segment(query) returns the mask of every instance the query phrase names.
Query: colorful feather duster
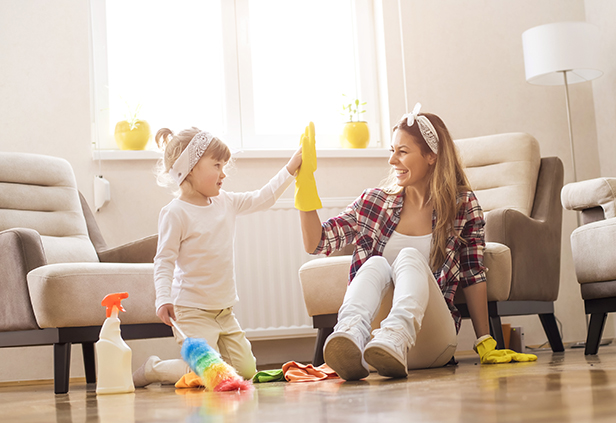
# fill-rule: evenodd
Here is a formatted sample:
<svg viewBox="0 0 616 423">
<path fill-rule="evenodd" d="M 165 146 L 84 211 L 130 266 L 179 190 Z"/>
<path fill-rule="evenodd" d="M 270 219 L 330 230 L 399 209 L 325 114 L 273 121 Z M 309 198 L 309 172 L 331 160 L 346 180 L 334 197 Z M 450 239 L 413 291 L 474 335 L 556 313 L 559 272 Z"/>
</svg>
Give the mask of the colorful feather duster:
<svg viewBox="0 0 616 423">
<path fill-rule="evenodd" d="M 211 391 L 244 391 L 253 389 L 251 381 L 244 380 L 241 376 L 238 375 L 234 368 L 223 361 L 219 353 L 212 348 L 204 339 L 187 337 L 179 328 L 176 322 L 171 320 L 174 326 L 184 339 L 181 351 L 182 357 L 193 371 L 202 379 L 205 387 Z"/>
</svg>

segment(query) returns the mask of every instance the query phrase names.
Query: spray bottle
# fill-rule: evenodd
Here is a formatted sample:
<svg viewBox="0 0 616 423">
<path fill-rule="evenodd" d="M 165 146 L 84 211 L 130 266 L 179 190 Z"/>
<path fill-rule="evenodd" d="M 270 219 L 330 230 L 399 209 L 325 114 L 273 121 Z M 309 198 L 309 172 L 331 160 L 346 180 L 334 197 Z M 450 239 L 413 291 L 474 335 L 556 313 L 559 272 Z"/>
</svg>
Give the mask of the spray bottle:
<svg viewBox="0 0 616 423">
<path fill-rule="evenodd" d="M 120 321 L 118 317 L 119 311 L 126 312 L 120 301 L 128 297 L 128 293 L 123 293 L 115 293 L 107 295 L 102 301 L 102 305 L 106 307 L 106 319 L 101 329 L 99 339 L 96 343 L 97 373 L 97 383 L 96 394 L 105 394 L 129 393 L 135 390 L 132 378 L 131 364 L 132 352 L 130 348 L 121 337 L 120 326 Z"/>
</svg>

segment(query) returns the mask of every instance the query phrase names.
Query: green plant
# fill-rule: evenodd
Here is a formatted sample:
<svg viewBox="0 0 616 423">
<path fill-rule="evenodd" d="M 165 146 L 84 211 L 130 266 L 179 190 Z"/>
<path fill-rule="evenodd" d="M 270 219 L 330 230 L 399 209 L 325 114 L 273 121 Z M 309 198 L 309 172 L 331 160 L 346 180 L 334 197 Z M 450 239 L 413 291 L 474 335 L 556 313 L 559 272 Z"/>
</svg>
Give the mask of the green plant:
<svg viewBox="0 0 616 423">
<path fill-rule="evenodd" d="M 340 114 L 344 116 L 349 116 L 349 121 L 352 122 L 354 121 L 354 116 L 356 121 L 360 121 L 360 114 L 364 113 L 367 111 L 362 109 L 362 106 L 366 105 L 366 102 L 360 103 L 360 99 L 355 99 L 349 103 L 342 106 L 343 110 L 344 111 Z M 346 101 L 347 96 L 343 94 Z"/>
<path fill-rule="evenodd" d="M 137 126 L 140 121 L 138 116 L 142 106 L 139 102 L 133 109 L 130 105 L 127 100 L 122 100 L 125 102 L 127 110 L 125 117 L 130 126 L 130 130 L 134 130 Z"/>
</svg>

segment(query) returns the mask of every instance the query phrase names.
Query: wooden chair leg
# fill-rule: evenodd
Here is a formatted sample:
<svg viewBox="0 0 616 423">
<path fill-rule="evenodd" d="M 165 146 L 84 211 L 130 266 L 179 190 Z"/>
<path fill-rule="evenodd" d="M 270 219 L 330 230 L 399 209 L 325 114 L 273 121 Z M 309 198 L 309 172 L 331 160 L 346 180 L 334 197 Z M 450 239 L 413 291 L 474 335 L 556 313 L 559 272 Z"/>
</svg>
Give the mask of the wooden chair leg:
<svg viewBox="0 0 616 423">
<path fill-rule="evenodd" d="M 54 344 L 54 390 L 55 394 L 64 394 L 68 392 L 69 386 L 70 365 L 71 349 L 71 342 L 59 343 Z"/>
<path fill-rule="evenodd" d="M 82 349 L 86 381 L 88 384 L 92 383 L 96 383 L 96 374 L 95 359 L 94 342 L 83 342 L 82 345 Z"/>
<path fill-rule="evenodd" d="M 586 342 L 585 351 L 585 355 L 595 355 L 597 354 L 601 339 L 607 316 L 607 313 L 592 313 L 591 316 L 588 331 Z"/>
<path fill-rule="evenodd" d="M 564 348 L 559 330 L 556 321 L 555 317 L 553 313 L 546 314 L 539 314 L 539 317 L 553 352 L 563 352 Z"/>
<path fill-rule="evenodd" d="M 314 367 L 322 365 L 324 362 L 323 353 L 323 349 L 325 342 L 327 338 L 333 331 L 333 327 L 321 327 L 323 328 L 318 328 L 317 339 L 316 338 L 315 349 L 312 363 Z"/>
<path fill-rule="evenodd" d="M 497 349 L 504 349 L 505 347 L 504 338 L 502 330 L 502 325 L 500 316 L 496 315 L 497 316 L 490 316 L 489 320 L 490 324 L 490 330 L 492 337 L 496 340 L 497 344 Z"/>
</svg>

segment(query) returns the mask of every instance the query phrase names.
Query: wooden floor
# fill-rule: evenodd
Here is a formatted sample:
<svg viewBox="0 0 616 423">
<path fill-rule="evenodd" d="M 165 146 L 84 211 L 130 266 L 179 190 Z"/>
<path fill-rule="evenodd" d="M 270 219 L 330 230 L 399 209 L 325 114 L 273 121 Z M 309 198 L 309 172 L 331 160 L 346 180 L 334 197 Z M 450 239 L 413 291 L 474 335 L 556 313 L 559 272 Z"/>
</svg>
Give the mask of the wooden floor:
<svg viewBox="0 0 616 423">
<path fill-rule="evenodd" d="M 554 354 L 548 350 L 537 351 L 538 362 L 495 365 L 479 365 L 475 355 L 460 355 L 458 366 L 416 371 L 404 380 L 389 380 L 372 373 L 365 381 L 349 382 L 334 380 L 310 383 L 283 383 L 255 384 L 255 391 L 243 394 L 207 392 L 195 389 L 176 390 L 171 386 L 155 386 L 139 389 L 133 394 L 97 396 L 93 385 L 73 380 L 68 395 L 54 395 L 52 383 L 0 385 L 0 422 L 97 422 L 101 423 L 136 422 L 367 422 L 577 422 L 616 422 L 616 345 L 602 346 L 597 356 L 584 356 L 583 349 L 568 349 L 563 353 Z"/>
</svg>

